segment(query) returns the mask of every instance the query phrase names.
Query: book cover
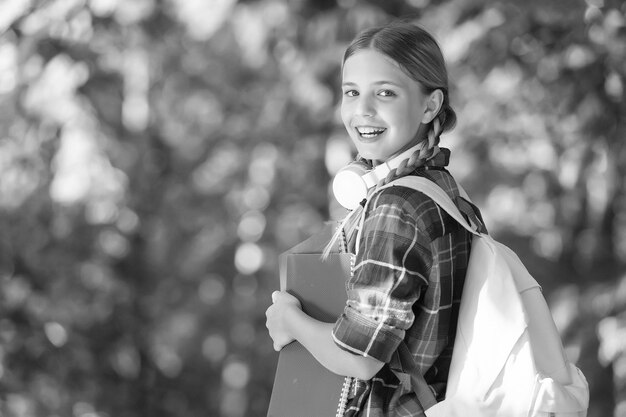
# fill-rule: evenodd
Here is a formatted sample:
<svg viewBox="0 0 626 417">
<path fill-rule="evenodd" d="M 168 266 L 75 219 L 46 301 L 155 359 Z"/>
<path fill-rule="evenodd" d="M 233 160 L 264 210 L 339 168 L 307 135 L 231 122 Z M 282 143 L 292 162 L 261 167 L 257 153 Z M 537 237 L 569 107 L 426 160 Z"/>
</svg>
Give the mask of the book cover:
<svg viewBox="0 0 626 417">
<path fill-rule="evenodd" d="M 280 259 L 281 281 L 281 288 L 288 291 L 300 300 L 304 312 L 321 321 L 334 323 L 343 311 L 346 301 L 345 281 L 350 272 L 350 254 L 331 253 L 326 261 L 322 261 L 320 253 L 330 237 L 327 229 L 281 255 Z M 342 389 L 344 378 L 329 371 L 322 365 L 298 342 L 293 342 L 283 348 L 280 353 L 267 417 L 310 417 L 335 416 Z"/>
</svg>

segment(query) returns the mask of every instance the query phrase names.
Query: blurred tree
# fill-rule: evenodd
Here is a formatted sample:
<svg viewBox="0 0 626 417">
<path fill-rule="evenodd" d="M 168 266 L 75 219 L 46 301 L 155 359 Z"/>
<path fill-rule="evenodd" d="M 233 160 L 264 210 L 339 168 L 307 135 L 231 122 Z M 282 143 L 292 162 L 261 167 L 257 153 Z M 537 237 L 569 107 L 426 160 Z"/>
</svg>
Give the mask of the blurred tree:
<svg viewBox="0 0 626 417">
<path fill-rule="evenodd" d="M 8 416 L 265 416 L 276 360 L 263 323 L 270 292 L 277 286 L 275 256 L 319 228 L 325 220 L 343 215 L 328 195 L 327 179 L 352 153 L 337 116 L 341 53 L 357 31 L 399 16 L 411 17 L 437 35 L 448 60 L 459 124 L 442 142 L 453 149 L 453 171 L 482 207 L 490 229 L 519 253 L 545 288 L 571 357 L 584 370 L 592 388 L 591 416 L 626 416 L 626 343 L 626 200 L 625 109 L 626 6 L 617 0 L 526 2 L 523 6 L 510 0 L 435 1 L 425 0 L 364 1 L 198 0 L 28 0 L 0 2 L 0 393 L 0 414 Z"/>
</svg>

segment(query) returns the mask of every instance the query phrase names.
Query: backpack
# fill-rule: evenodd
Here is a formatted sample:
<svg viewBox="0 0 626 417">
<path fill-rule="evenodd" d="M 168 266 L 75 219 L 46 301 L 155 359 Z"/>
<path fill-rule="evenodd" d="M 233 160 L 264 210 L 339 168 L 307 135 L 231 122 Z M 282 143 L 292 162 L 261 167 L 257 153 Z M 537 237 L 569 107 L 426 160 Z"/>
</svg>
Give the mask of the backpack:
<svg viewBox="0 0 626 417">
<path fill-rule="evenodd" d="M 476 417 L 498 416 L 511 417 L 586 417 L 589 399 L 589 388 L 583 373 L 566 358 L 558 331 L 539 286 L 513 251 L 488 235 L 477 232 L 478 228 L 467 221 L 445 191 L 428 179 L 416 176 L 407 176 L 395 180 L 377 190 L 393 186 L 404 186 L 424 193 L 473 235 L 470 257 L 463 290 L 445 400 L 433 405 L 434 398 L 423 381 L 413 382 L 412 388 L 425 408 L 427 417 L 471 416 Z M 461 189 L 462 196 L 468 201 L 467 194 Z"/>
</svg>

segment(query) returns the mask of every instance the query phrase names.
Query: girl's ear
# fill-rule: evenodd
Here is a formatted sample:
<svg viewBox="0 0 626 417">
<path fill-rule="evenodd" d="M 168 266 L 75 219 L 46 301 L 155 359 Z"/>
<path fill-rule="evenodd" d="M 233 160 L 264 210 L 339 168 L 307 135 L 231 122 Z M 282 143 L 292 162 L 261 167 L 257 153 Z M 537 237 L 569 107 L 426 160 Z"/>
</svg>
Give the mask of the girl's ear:
<svg viewBox="0 0 626 417">
<path fill-rule="evenodd" d="M 431 122 L 438 114 L 443 104 L 444 97 L 443 92 L 439 89 L 432 91 L 429 96 L 426 102 L 426 108 L 422 119 L 422 123 L 427 124 Z"/>
</svg>

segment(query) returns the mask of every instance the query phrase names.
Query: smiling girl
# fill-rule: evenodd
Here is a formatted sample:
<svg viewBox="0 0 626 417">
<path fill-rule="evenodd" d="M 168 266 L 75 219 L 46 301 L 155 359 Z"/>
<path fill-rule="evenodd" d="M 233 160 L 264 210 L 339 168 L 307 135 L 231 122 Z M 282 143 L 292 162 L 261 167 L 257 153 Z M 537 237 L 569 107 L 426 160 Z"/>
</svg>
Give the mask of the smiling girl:
<svg viewBox="0 0 626 417">
<path fill-rule="evenodd" d="M 348 300 L 344 312 L 335 323 L 322 323 L 302 313 L 298 299 L 285 292 L 276 292 L 272 295 L 273 303 L 267 310 L 267 326 L 276 351 L 297 339 L 319 362 L 332 372 L 349 377 L 352 386 L 344 416 L 423 416 L 426 406 L 444 398 L 455 335 L 459 304 L 467 267 L 471 241 L 469 233 L 425 195 L 410 188 L 395 186 L 378 191 L 375 186 L 368 192 L 367 203 L 356 207 L 354 219 L 364 216 L 360 232 L 355 221 L 344 229 L 348 250 L 356 256 L 352 273 L 347 283 Z M 371 169 L 409 152 L 407 156 L 379 182 L 379 186 L 406 175 L 425 177 L 440 186 L 457 204 L 462 212 L 477 223 L 478 211 L 460 198 L 456 182 L 446 169 L 450 154 L 449 149 L 439 148 L 440 134 L 455 126 L 456 116 L 449 103 L 447 71 L 439 46 L 425 30 L 408 23 L 397 22 L 363 32 L 348 46 L 343 59 L 341 116 L 346 129 L 358 152 L 357 160 Z M 356 236 L 359 231 L 361 237 L 356 248 Z"/>
</svg>

